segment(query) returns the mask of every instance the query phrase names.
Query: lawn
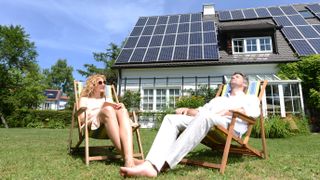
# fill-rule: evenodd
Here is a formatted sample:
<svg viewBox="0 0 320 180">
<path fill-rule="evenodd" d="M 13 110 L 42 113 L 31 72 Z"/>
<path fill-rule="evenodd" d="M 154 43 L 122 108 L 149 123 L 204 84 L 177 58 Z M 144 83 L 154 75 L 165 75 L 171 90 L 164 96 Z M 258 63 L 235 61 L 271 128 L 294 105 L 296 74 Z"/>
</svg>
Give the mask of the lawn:
<svg viewBox="0 0 320 180">
<path fill-rule="evenodd" d="M 67 150 L 68 129 L 2 129 L 0 131 L 0 179 L 121 179 L 118 168 L 122 165 L 121 161 L 110 162 L 100 161 L 91 162 L 89 167 L 85 166 L 81 157 L 68 155 Z M 269 154 L 269 159 L 264 160 L 253 157 L 230 156 L 224 176 L 219 174 L 218 170 L 192 166 L 178 165 L 175 169 L 159 175 L 158 179 L 260 179 L 320 179 L 320 134 L 312 134 L 307 136 L 299 136 L 283 139 L 268 139 L 267 142 Z M 203 146 L 200 145 L 190 154 L 191 158 L 215 160 L 219 157 L 220 153 L 213 153 Z M 144 149 L 147 152 L 157 131 L 148 129 L 142 129 L 141 132 Z M 253 143 L 259 146 L 259 139 L 252 139 Z"/>
</svg>

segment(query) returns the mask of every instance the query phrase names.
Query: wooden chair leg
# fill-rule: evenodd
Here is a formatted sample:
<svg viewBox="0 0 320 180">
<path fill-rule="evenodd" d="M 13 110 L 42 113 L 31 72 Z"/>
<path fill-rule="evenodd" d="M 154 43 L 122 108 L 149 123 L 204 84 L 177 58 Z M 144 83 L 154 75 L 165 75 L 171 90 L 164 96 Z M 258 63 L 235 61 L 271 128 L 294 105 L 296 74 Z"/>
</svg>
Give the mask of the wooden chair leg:
<svg viewBox="0 0 320 180">
<path fill-rule="evenodd" d="M 86 121 L 85 130 L 85 162 L 88 167 L 89 164 L 89 132 L 87 123 Z"/>
</svg>

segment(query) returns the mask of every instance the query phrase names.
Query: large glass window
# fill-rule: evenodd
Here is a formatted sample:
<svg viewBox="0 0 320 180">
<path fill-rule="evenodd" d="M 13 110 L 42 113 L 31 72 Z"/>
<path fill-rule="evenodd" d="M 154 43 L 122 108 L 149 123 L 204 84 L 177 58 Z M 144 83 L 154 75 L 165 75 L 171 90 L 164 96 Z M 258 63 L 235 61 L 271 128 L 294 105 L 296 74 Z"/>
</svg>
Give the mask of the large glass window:
<svg viewBox="0 0 320 180">
<path fill-rule="evenodd" d="M 249 53 L 261 53 L 272 52 L 272 41 L 271 37 L 252 37 L 248 38 L 237 38 L 232 40 L 233 52 L 234 54 Z"/>
<path fill-rule="evenodd" d="M 143 100 L 142 105 L 143 103 L 143 109 L 146 110 L 153 110 L 153 89 L 144 89 L 143 94 Z"/>
<path fill-rule="evenodd" d="M 298 84 L 283 84 L 284 95 L 285 109 L 286 114 L 296 114 L 301 112 L 301 107 L 300 98 L 299 93 L 298 95 L 299 89 Z"/>
<path fill-rule="evenodd" d="M 270 85 L 266 87 L 266 92 L 267 110 L 268 114 L 279 115 L 281 114 L 281 108 L 280 103 L 279 90 L 277 85 Z"/>
<path fill-rule="evenodd" d="M 180 89 L 169 89 L 169 107 L 175 108 L 176 102 L 177 100 L 180 96 Z"/>
<path fill-rule="evenodd" d="M 165 108 L 166 106 L 166 89 L 157 89 L 156 92 L 156 110 L 161 110 Z"/>
</svg>

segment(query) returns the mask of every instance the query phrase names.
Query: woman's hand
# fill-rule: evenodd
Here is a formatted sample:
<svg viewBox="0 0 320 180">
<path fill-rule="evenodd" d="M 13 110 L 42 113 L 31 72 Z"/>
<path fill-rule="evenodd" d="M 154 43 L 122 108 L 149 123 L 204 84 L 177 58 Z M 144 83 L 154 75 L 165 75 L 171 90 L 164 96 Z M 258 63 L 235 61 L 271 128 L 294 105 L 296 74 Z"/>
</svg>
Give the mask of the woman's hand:
<svg viewBox="0 0 320 180">
<path fill-rule="evenodd" d="M 117 110 L 118 110 L 125 107 L 123 103 L 116 103 L 118 104 L 114 104 L 113 108 Z"/>
</svg>

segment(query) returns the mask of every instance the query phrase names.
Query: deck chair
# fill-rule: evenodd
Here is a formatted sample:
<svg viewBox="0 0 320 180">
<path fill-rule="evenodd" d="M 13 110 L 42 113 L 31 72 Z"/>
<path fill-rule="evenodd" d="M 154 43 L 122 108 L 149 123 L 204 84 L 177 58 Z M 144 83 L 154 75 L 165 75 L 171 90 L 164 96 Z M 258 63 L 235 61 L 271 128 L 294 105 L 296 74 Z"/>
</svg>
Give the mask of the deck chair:
<svg viewBox="0 0 320 180">
<path fill-rule="evenodd" d="M 101 132 L 106 130 L 103 125 L 99 129 L 98 133 L 90 133 L 88 123 L 86 123 L 82 122 L 79 116 L 83 113 L 85 116 L 85 121 L 87 122 L 86 113 L 86 108 L 82 107 L 81 109 L 79 106 L 79 101 L 81 92 L 83 88 L 83 83 L 75 80 L 74 83 L 75 101 L 72 115 L 72 119 L 69 137 L 69 145 L 68 149 L 70 154 L 83 153 L 84 150 L 85 157 L 85 161 L 86 165 L 89 165 L 89 162 L 95 160 L 118 159 L 122 158 L 120 154 L 111 153 L 113 155 L 107 155 L 107 151 L 114 151 L 115 147 L 113 145 L 99 146 L 89 146 L 89 139 L 93 138 L 94 139 L 105 139 L 103 140 L 109 139 L 105 132 Z M 143 150 L 140 137 L 139 125 L 137 120 L 137 116 L 135 112 L 131 112 L 133 113 L 129 113 L 131 120 L 132 127 L 133 133 L 136 137 L 138 149 L 138 152 L 132 155 L 137 158 L 144 159 Z M 117 94 L 113 85 L 106 85 L 106 96 L 111 98 L 115 102 L 119 103 L 118 99 Z M 76 123 L 78 127 L 78 141 L 74 147 L 72 143 L 73 135 L 73 130 Z M 97 152 L 104 155 L 90 155 Z M 85 146 L 80 147 L 83 141 L 85 141 Z"/>
<path fill-rule="evenodd" d="M 218 164 L 208 162 L 200 161 L 196 161 L 184 158 L 181 162 L 183 164 L 188 164 L 195 165 L 212 168 L 216 168 L 220 170 L 220 173 L 224 173 L 226 166 L 229 153 L 234 153 L 243 155 L 247 155 L 256 156 L 262 158 L 267 158 L 267 151 L 265 135 L 264 124 L 264 120 L 262 108 L 262 98 L 267 84 L 267 80 L 264 81 L 250 82 L 247 90 L 247 94 L 255 95 L 259 98 L 260 102 L 260 126 L 262 147 L 261 151 L 249 145 L 250 135 L 253 127 L 257 122 L 257 120 L 251 117 L 245 115 L 239 112 L 233 111 L 232 120 L 227 129 L 219 125 L 210 130 L 206 136 L 201 143 L 207 146 L 213 150 L 219 150 L 223 151 L 222 161 Z M 240 137 L 234 133 L 234 128 L 237 117 L 244 121 L 248 122 L 248 129 L 246 133 L 241 137 Z M 229 83 L 224 85 L 220 85 L 218 90 L 216 96 L 226 96 L 230 89 Z"/>
</svg>

